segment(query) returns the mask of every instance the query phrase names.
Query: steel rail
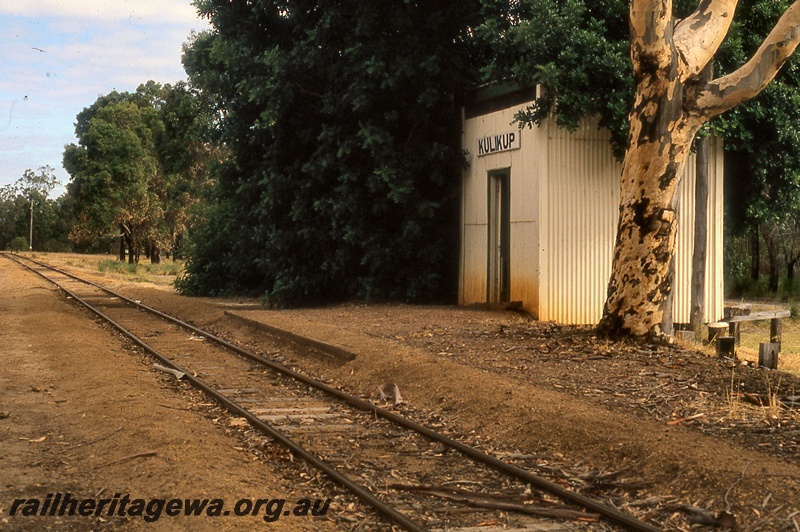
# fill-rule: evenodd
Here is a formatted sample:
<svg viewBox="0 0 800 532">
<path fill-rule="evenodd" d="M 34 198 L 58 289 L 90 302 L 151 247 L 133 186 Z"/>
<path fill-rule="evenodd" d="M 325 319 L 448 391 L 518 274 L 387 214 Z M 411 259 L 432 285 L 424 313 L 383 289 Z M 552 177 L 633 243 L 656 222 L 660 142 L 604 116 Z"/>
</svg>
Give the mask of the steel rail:
<svg viewBox="0 0 800 532">
<path fill-rule="evenodd" d="M 65 287 L 48 278 L 40 272 L 18 261 L 16 262 L 44 278 L 106 322 L 135 344 L 169 368 L 183 373 L 185 379 L 194 386 L 213 398 L 234 414 L 247 419 L 251 424 L 313 466 L 320 470 L 335 482 L 342 485 L 386 517 L 407 530 L 415 532 L 426 532 L 426 528 L 398 511 L 378 498 L 370 491 L 356 483 L 323 460 L 311 453 L 278 430 L 260 419 L 256 415 L 199 379 L 129 331 L 120 324 Z M 33 261 L 35 263 L 62 273 L 58 269 Z"/>
<path fill-rule="evenodd" d="M 220 344 L 242 356 L 340 399 L 359 409 L 373 413 L 387 420 L 414 431 L 464 454 L 477 461 L 566 500 L 596 512 L 613 522 L 633 530 L 645 532 L 659 532 L 661 529 L 596 500 L 565 488 L 544 478 L 485 453 L 392 412 L 297 372 L 229 342 L 209 332 L 129 298 L 101 285 L 78 277 L 70 273 L 34 260 L 25 258 L 34 263 L 100 289 L 131 304 Z"/>
</svg>

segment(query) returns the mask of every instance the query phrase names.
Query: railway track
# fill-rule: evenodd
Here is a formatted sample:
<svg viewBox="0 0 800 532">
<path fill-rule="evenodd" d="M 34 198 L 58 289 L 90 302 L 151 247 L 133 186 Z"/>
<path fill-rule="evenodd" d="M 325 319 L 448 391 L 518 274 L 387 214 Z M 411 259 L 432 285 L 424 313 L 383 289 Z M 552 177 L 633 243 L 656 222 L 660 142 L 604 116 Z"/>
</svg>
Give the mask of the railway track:
<svg viewBox="0 0 800 532">
<path fill-rule="evenodd" d="M 196 327 L 90 281 L 32 259 L 3 254 L 57 286 L 68 297 L 81 304 L 157 361 L 158 365 L 206 393 L 238 419 L 247 423 L 329 477 L 382 515 L 388 528 L 393 524 L 408 530 L 453 529 L 496 521 L 498 511 L 519 512 L 533 526 L 562 523 L 601 530 L 618 529 L 653 531 L 660 529 L 616 509 L 426 427 L 368 401 L 311 378 Z"/>
</svg>

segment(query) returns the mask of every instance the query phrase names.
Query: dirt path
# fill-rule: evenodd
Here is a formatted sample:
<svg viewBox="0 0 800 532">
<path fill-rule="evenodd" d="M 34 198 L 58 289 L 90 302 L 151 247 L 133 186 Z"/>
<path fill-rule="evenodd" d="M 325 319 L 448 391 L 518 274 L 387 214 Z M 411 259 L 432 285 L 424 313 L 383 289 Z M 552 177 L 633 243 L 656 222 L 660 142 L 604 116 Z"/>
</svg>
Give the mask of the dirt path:
<svg viewBox="0 0 800 532">
<path fill-rule="evenodd" d="M 0 257 L 0 413 L 0 530 L 90 530 L 98 528 L 164 530 L 236 530 L 264 527 L 263 513 L 256 517 L 167 516 L 165 508 L 153 523 L 144 518 L 158 515 L 158 502 L 136 515 L 133 500 L 200 498 L 223 500 L 229 512 L 239 499 L 280 498 L 293 502 L 306 495 L 293 482 L 281 479 L 285 473 L 254 462 L 251 457 L 236 448 L 237 439 L 226 435 L 208 415 L 175 390 L 174 385 L 148 367 L 150 363 L 123 347 L 121 341 L 67 302 L 44 281 Z M 49 493 L 77 499 L 115 499 L 130 495 L 132 516 L 119 517 L 104 511 L 97 516 L 26 516 L 34 507 L 22 503 L 14 516 L 8 515 L 16 499 L 40 499 L 42 507 Z M 328 521 L 285 517 L 268 529 L 303 530 L 334 529 Z"/>
</svg>

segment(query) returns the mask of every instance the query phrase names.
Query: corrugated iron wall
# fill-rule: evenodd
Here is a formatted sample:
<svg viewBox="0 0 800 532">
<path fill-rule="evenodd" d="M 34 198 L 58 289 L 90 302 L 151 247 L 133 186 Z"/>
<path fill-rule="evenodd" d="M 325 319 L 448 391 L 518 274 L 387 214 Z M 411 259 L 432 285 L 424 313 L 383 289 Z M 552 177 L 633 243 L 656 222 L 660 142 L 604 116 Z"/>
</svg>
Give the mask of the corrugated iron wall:
<svg viewBox="0 0 800 532">
<path fill-rule="evenodd" d="M 493 169 L 511 168 L 511 300 L 521 300 L 525 308 L 539 319 L 571 324 L 594 324 L 600 319 L 609 279 L 618 214 L 620 164 L 613 158 L 607 133 L 586 120 L 575 132 L 569 132 L 549 122 L 538 128 L 522 130 L 520 150 L 479 157 L 474 156 L 477 138 L 509 130 L 515 111 L 523 106 L 476 117 L 465 121 L 464 145 L 472 154 L 464 182 L 460 303 L 467 304 L 486 301 L 488 252 L 487 175 Z M 723 294 L 722 249 L 722 149 L 717 142 L 711 152 L 708 256 L 706 274 L 706 321 L 715 321 L 722 316 Z M 681 189 L 676 265 L 675 322 L 688 322 L 691 261 L 694 223 L 694 160 L 692 156 Z"/>
<path fill-rule="evenodd" d="M 550 123 L 545 126 L 548 131 L 548 172 L 539 178 L 548 183 L 541 199 L 543 205 L 541 251 L 543 258 L 540 296 L 538 317 L 564 323 L 587 324 L 597 323 L 601 317 L 611 266 L 618 219 L 620 163 L 613 158 L 608 142 L 609 134 L 587 121 L 571 133 Z M 680 184 L 678 233 L 676 244 L 676 267 L 674 319 L 676 323 L 688 323 L 690 310 L 691 266 L 694 239 L 695 157 L 691 155 Z M 715 321 L 722 316 L 723 293 L 722 278 L 722 155 L 719 143 L 715 143 L 710 160 L 710 204 L 708 218 L 709 235 L 706 274 L 706 321 Z"/>
<path fill-rule="evenodd" d="M 519 130 L 521 149 L 477 157 L 477 140 L 489 134 L 518 130 L 512 123 L 515 111 L 525 109 L 523 105 L 518 107 L 475 117 L 464 122 L 464 145 L 468 153 L 469 170 L 464 174 L 462 210 L 462 244 L 459 304 L 468 304 L 486 302 L 488 293 L 488 173 L 494 170 L 510 168 L 511 300 L 526 302 L 526 309 L 536 317 L 536 306 L 532 303 L 538 301 L 538 247 L 534 244 L 538 239 L 538 181 L 531 177 L 539 172 L 537 168 L 546 159 L 539 155 L 544 146 L 540 140 L 542 133 L 539 129 Z"/>
<path fill-rule="evenodd" d="M 608 133 L 585 123 L 572 133 L 549 122 L 545 127 L 547 132 L 547 173 L 539 177 L 546 185 L 546 190 L 540 199 L 542 203 L 542 227 L 540 247 L 543 258 L 539 318 L 564 323 L 597 323 L 600 319 L 609 278 L 618 215 L 620 166 L 612 156 Z"/>
</svg>

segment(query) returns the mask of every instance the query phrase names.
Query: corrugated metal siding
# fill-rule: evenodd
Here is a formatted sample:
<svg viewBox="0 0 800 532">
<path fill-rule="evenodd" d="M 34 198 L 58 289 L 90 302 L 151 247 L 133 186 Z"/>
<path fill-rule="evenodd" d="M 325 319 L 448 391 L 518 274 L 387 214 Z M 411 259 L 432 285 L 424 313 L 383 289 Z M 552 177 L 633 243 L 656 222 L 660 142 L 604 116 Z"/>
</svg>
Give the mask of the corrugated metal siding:
<svg viewBox="0 0 800 532">
<path fill-rule="evenodd" d="M 706 292 L 706 302 L 705 321 L 714 322 L 721 320 L 724 315 L 724 265 L 723 261 L 724 251 L 724 160 L 723 145 L 721 139 L 715 139 L 711 152 L 710 158 L 713 163 L 709 170 L 710 179 L 708 224 L 709 230 L 707 245 Z"/>
<path fill-rule="evenodd" d="M 477 138 L 508 131 L 517 107 L 464 121 L 464 145 L 472 155 L 464 179 L 463 228 L 460 303 L 467 304 L 486 301 L 488 252 L 487 175 L 493 169 L 511 168 L 511 299 L 523 301 L 524 308 L 540 319 L 572 324 L 590 324 L 599 322 L 606 295 L 618 215 L 620 165 L 612 156 L 607 132 L 586 121 L 572 134 L 548 122 L 539 128 L 521 130 L 521 149 L 482 157 L 475 157 Z M 718 143 L 712 152 L 710 173 L 709 244 L 706 290 L 706 319 L 711 322 L 721 317 L 723 301 L 722 272 L 722 148 Z M 687 165 L 690 179 L 683 179 L 676 264 L 676 322 L 688 322 L 688 296 L 692 247 L 694 188 L 693 157 Z"/>
<path fill-rule="evenodd" d="M 696 162 L 693 156 L 687 161 L 682 180 L 678 189 L 678 203 L 677 212 L 678 224 L 676 238 L 676 250 L 680 250 L 675 257 L 675 279 L 673 287 L 674 295 L 674 310 L 673 314 L 675 323 L 688 323 L 690 314 L 691 272 L 693 250 L 695 218 L 694 208 L 695 202 Z"/>
<path fill-rule="evenodd" d="M 466 120 L 464 126 L 464 147 L 469 153 L 468 159 L 469 167 L 465 173 L 463 183 L 461 272 L 459 302 L 464 305 L 487 301 L 488 273 L 488 175 L 491 171 L 511 167 L 510 175 L 511 299 L 526 302 L 526 310 L 537 316 L 535 303 L 538 299 L 537 232 L 537 188 L 532 179 L 537 163 L 541 132 L 536 129 L 519 130 L 521 149 L 477 157 L 477 140 L 487 135 L 517 130 L 517 126 L 512 124 L 514 114 L 526 106 L 516 107 Z"/>
<path fill-rule="evenodd" d="M 548 123 L 547 173 L 540 178 L 546 183 L 542 200 L 542 237 L 540 249 L 543 258 L 539 312 L 540 318 L 565 323 L 597 323 L 602 312 L 610 270 L 617 220 L 619 190 L 618 179 L 620 166 L 614 159 L 609 146 L 608 134 L 586 123 L 572 133 Z"/>
</svg>

